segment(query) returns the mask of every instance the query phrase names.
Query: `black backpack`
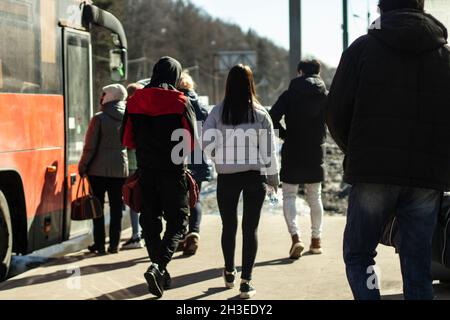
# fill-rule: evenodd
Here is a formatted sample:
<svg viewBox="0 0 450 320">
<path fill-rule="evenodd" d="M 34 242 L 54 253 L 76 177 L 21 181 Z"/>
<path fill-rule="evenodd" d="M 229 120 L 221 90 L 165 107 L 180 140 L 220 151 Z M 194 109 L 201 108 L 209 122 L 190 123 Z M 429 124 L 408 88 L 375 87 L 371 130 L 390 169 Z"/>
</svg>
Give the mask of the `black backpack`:
<svg viewBox="0 0 450 320">
<path fill-rule="evenodd" d="M 447 268 L 450 268 L 450 193 L 443 196 L 439 215 L 436 228 L 433 239 L 433 245 L 432 260 L 437 263 Z M 383 230 L 382 236 L 380 243 L 384 245 L 394 247 L 398 253 L 399 252 L 400 246 L 400 236 L 397 219 L 394 215 L 386 225 Z"/>
</svg>

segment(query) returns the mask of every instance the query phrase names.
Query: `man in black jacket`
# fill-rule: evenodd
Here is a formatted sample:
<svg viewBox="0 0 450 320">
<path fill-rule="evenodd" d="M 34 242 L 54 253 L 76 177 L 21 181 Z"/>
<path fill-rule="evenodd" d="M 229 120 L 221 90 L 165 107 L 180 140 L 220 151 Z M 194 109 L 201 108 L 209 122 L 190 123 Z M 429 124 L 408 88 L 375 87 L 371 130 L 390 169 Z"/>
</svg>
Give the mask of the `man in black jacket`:
<svg viewBox="0 0 450 320">
<path fill-rule="evenodd" d="M 331 89 L 327 109 L 327 123 L 331 133 L 346 156 L 345 167 L 345 181 L 353 185 L 349 200 L 348 217 L 344 240 L 344 256 L 349 283 L 356 299 L 380 299 L 379 287 L 370 285 L 369 278 L 374 276 L 376 249 L 384 225 L 394 214 L 398 220 L 401 237 L 400 256 L 406 299 L 433 299 L 431 267 L 431 243 L 443 191 L 450 188 L 450 50 L 447 45 L 447 30 L 439 21 L 424 12 L 424 0 L 381 0 L 379 4 L 382 19 L 374 23 L 368 34 L 358 39 L 344 52 Z"/>
<path fill-rule="evenodd" d="M 163 57 L 154 67 L 151 82 L 146 88 L 137 91 L 128 101 L 127 114 L 123 135 L 124 146 L 136 150 L 137 161 L 140 174 L 139 182 L 142 189 L 143 207 L 140 220 L 150 258 L 153 263 L 145 274 L 149 287 L 149 291 L 158 297 L 162 296 L 165 288 L 170 285 L 170 277 L 166 268 L 178 246 L 179 241 L 184 237 L 189 219 L 188 183 L 185 172 L 187 168 L 186 164 L 183 160 L 192 152 L 197 131 L 195 113 L 188 99 L 183 93 L 176 90 L 182 69 L 180 63 L 171 57 Z M 183 130 L 187 150 L 185 156 L 180 158 L 177 151 L 180 142 L 173 137 Z M 167 221 L 164 235 L 161 240 L 162 224 L 162 217 Z"/>
<path fill-rule="evenodd" d="M 296 200 L 300 184 L 305 184 L 306 194 L 306 199 L 311 209 L 312 235 L 311 239 L 310 252 L 317 255 L 322 253 L 321 239 L 323 214 L 324 213 L 321 195 L 321 189 L 325 174 L 324 165 L 324 143 L 326 134 L 325 111 L 327 92 L 326 86 L 320 76 L 321 65 L 317 60 L 300 61 L 298 68 L 299 77 L 292 81 L 288 90 L 282 94 L 270 112 L 275 128 L 279 130 L 280 137 L 284 140 L 282 152 L 281 180 L 283 184 L 283 209 L 289 232 L 292 238 L 292 244 L 290 248 L 290 258 L 295 259 L 300 258 L 304 247 L 297 221 Z M 282 126 L 280 122 L 284 116 L 286 127 Z"/>
</svg>

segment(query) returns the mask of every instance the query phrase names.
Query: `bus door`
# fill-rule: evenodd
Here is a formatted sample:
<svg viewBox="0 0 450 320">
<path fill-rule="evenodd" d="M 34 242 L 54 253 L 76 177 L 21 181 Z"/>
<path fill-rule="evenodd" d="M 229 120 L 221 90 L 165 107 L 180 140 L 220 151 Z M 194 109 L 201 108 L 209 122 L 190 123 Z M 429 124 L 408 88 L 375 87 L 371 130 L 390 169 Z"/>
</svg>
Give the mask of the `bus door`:
<svg viewBox="0 0 450 320">
<path fill-rule="evenodd" d="M 71 202 L 76 198 L 77 188 L 80 182 L 80 177 L 78 174 L 78 163 L 82 154 L 84 143 L 85 134 L 89 125 L 90 120 L 93 114 L 92 99 L 92 68 L 91 64 L 92 58 L 91 39 L 89 33 L 68 28 L 63 28 L 64 77 L 65 119 L 66 194 L 65 199 L 64 240 L 88 233 L 91 228 L 91 221 L 81 222 L 71 221 L 70 215 L 71 209 Z"/>
</svg>

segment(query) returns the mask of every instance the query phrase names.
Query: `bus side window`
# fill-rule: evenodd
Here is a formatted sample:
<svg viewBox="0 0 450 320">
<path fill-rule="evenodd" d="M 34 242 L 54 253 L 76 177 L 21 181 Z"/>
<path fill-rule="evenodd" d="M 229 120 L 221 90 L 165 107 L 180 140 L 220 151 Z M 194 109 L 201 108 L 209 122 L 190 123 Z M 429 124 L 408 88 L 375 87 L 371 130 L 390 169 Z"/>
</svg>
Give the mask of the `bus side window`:
<svg viewBox="0 0 450 320">
<path fill-rule="evenodd" d="M 19 93 L 29 93 L 62 94 L 61 60 L 60 43 L 58 35 L 59 29 L 56 19 L 56 1 L 2 1 L 0 8 L 0 51 L 0 92 Z"/>
</svg>

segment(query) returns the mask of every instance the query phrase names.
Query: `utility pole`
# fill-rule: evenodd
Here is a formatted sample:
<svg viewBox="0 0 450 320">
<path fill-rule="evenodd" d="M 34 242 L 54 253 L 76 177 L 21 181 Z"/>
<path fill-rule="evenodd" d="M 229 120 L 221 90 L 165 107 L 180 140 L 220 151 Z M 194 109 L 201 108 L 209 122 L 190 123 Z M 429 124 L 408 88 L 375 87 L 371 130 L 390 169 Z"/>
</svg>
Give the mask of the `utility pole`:
<svg viewBox="0 0 450 320">
<path fill-rule="evenodd" d="M 343 30 L 343 50 L 346 50 L 349 46 L 349 40 L 348 21 L 348 0 L 343 0 L 343 22 L 342 26 Z"/>
<path fill-rule="evenodd" d="M 301 0 L 289 0 L 290 20 L 290 74 L 293 79 L 297 76 L 297 66 L 302 56 L 302 44 L 301 21 Z"/>
</svg>

